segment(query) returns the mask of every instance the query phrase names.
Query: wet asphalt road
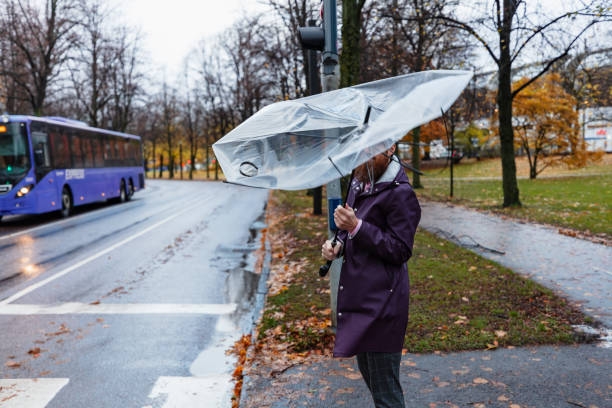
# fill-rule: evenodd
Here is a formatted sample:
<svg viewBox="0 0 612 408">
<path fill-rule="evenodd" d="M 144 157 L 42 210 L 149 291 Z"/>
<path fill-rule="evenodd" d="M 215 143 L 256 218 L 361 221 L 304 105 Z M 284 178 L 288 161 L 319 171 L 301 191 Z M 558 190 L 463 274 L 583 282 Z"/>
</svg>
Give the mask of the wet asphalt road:
<svg viewBox="0 0 612 408">
<path fill-rule="evenodd" d="M 250 327 L 253 294 L 259 277 L 251 272 L 254 260 L 252 250 L 260 245 L 257 234 L 267 195 L 266 191 L 215 183 L 153 181 L 129 203 L 91 206 L 64 221 L 53 215 L 4 218 L 0 231 L 0 407 L 116 407 L 223 406 L 229 402 L 231 361 L 223 351 Z"/>
</svg>

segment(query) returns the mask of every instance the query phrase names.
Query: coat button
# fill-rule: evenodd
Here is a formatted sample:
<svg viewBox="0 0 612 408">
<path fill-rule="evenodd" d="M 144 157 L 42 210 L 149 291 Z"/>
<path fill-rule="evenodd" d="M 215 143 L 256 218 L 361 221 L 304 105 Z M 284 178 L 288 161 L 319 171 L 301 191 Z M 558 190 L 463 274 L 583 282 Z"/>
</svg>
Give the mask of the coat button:
<svg viewBox="0 0 612 408">
<path fill-rule="evenodd" d="M 343 285 L 339 286 L 339 290 L 343 290 L 343 286 L 341 286 Z"/>
<path fill-rule="evenodd" d="M 338 314 L 339 317 L 343 315 L 342 314 L 340 311 Z"/>
<path fill-rule="evenodd" d="M 393 289 L 390 289 L 390 293 L 394 292 L 393 291 Z"/>
</svg>

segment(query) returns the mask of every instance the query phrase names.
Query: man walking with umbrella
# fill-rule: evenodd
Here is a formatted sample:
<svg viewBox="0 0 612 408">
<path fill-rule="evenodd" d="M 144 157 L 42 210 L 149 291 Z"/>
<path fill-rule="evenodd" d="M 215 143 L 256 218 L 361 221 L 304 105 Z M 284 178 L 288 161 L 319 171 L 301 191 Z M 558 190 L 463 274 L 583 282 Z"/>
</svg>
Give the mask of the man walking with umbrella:
<svg viewBox="0 0 612 408">
<path fill-rule="evenodd" d="M 337 245 L 333 246 L 331 241 L 326 241 L 321 249 L 324 259 L 331 260 L 340 255 L 344 255 L 337 300 L 337 327 L 334 357 L 350 357 L 355 355 L 361 373 L 372 395 L 376 407 L 405 407 L 399 376 L 402 348 L 408 320 L 409 294 L 409 280 L 406 263 L 411 256 L 415 233 L 421 216 L 419 202 L 399 161 L 392 160 L 395 146 L 356 168 L 349 190 L 345 207 L 338 207 L 334 213 L 334 220 L 339 229 Z"/>
</svg>

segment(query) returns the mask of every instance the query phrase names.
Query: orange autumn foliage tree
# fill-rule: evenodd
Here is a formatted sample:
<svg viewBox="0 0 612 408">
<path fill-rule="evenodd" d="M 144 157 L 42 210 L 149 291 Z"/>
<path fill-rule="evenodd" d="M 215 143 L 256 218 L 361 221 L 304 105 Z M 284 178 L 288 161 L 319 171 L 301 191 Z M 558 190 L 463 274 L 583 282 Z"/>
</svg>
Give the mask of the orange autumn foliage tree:
<svg viewBox="0 0 612 408">
<path fill-rule="evenodd" d="M 518 137 L 516 141 L 517 147 L 522 147 L 528 159 L 530 168 L 530 179 L 535 179 L 539 173 L 551 165 L 563 163 L 573 167 L 580 167 L 585 165 L 589 158 L 584 140 L 580 137 L 578 115 L 575 109 L 576 103 L 574 98 L 565 91 L 561 85 L 561 79 L 558 74 L 553 73 L 545 76 L 536 81 L 515 96 L 513 103 L 513 125 L 515 133 Z M 524 78 L 514 83 L 514 88 L 518 88 L 526 82 L 528 78 Z"/>
<path fill-rule="evenodd" d="M 445 127 L 442 119 L 436 119 L 420 127 L 420 143 L 424 144 L 427 146 L 422 146 L 426 156 L 428 155 L 429 151 L 429 145 L 431 141 L 440 139 L 447 143 L 447 137 Z M 409 143 L 412 143 L 413 141 L 412 133 L 410 132 L 404 136 L 401 141 Z"/>
</svg>

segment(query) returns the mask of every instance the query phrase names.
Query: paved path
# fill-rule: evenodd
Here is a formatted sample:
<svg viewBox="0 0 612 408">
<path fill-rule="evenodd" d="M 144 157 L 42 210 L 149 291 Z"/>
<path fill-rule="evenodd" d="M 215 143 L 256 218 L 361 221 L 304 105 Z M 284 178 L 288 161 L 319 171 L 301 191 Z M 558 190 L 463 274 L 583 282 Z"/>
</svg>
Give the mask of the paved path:
<svg viewBox="0 0 612 408">
<path fill-rule="evenodd" d="M 562 294 L 582 307 L 585 312 L 602 322 L 608 329 L 612 328 L 612 248 L 599 244 L 559 234 L 556 229 L 502 218 L 457 206 L 452 206 L 442 203 L 422 201 L 422 218 L 420 226 L 428 230 L 468 246 L 476 243 L 483 247 L 504 252 L 504 254 L 495 253 L 477 246 L 474 251 L 515 271 L 529 277 Z"/>
<path fill-rule="evenodd" d="M 531 408 L 612 407 L 612 350 L 592 345 L 523 348 L 441 354 L 409 355 L 403 356 L 400 375 L 407 408 L 421 407 L 438 408 L 462 407 L 477 408 L 505 408 L 512 407 Z M 369 393 L 359 373 L 355 359 L 341 359 L 319 358 L 309 364 L 290 368 L 276 378 L 265 375 L 261 377 L 249 377 L 240 404 L 240 408 L 331 407 L 370 408 L 374 406 Z"/>
</svg>

